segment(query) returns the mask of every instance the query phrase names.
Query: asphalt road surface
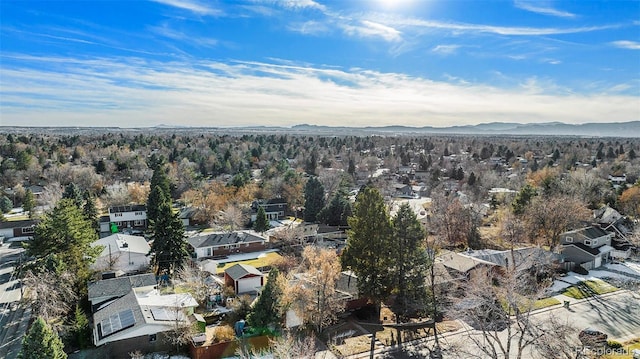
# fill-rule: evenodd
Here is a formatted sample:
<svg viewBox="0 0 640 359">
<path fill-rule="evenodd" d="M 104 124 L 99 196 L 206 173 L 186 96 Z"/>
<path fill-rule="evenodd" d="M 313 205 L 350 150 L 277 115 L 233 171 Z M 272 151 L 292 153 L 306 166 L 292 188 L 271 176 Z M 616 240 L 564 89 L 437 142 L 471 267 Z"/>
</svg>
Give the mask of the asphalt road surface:
<svg viewBox="0 0 640 359">
<path fill-rule="evenodd" d="M 20 285 L 15 268 L 24 249 L 20 248 L 11 248 L 7 242 L 0 247 L 0 358 L 12 359 L 16 358 L 21 346 L 21 341 L 27 329 L 31 315 L 30 309 L 23 307 L 20 303 L 21 294 Z"/>
</svg>

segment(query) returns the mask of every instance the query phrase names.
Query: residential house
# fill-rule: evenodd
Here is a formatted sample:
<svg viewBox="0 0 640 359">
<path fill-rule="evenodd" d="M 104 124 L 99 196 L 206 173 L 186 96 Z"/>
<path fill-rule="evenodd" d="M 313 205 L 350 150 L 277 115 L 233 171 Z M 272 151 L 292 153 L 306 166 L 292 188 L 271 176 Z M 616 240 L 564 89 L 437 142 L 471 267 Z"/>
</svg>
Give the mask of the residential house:
<svg viewBox="0 0 640 359">
<path fill-rule="evenodd" d="M 18 221 L 8 221 L 0 222 L 0 237 L 4 237 L 7 241 L 13 241 L 28 240 L 33 236 L 35 228 L 37 221 L 33 220 L 22 220 Z"/>
<path fill-rule="evenodd" d="M 464 253 L 448 252 L 443 254 L 439 258 L 443 266 L 447 269 L 448 273 L 454 278 L 469 278 L 473 276 L 473 272 L 481 268 L 494 269 L 492 268 L 499 267 L 494 263 L 481 259 L 473 257 Z"/>
<path fill-rule="evenodd" d="M 574 266 L 581 266 L 587 270 L 599 267 L 610 259 L 610 253 L 613 249 L 611 242 L 614 233 L 607 232 L 596 226 L 591 226 L 566 232 L 560 235 L 561 252 L 566 262 Z"/>
<path fill-rule="evenodd" d="M 637 247 L 630 241 L 630 237 L 633 233 L 634 223 L 630 220 L 621 214 L 616 210 L 606 205 L 594 211 L 594 218 L 600 228 L 608 232 L 612 232 L 614 235 L 611 242 L 611 246 L 615 249 L 610 254 L 611 258 L 621 259 L 625 259 L 629 258 Z"/>
<path fill-rule="evenodd" d="M 109 222 L 115 224 L 119 231 L 145 230 L 147 227 L 147 220 L 146 205 L 126 205 L 124 206 L 115 206 L 109 208 Z M 101 221 L 101 232 L 108 232 L 112 230 L 109 228 L 104 228 Z"/>
<path fill-rule="evenodd" d="M 225 285 L 233 287 L 236 294 L 250 293 L 259 291 L 264 284 L 264 275 L 259 270 L 252 266 L 239 263 L 225 269 L 224 276 Z"/>
<path fill-rule="evenodd" d="M 255 200 L 251 205 L 251 217 L 250 215 L 251 222 L 255 222 L 257 218 L 257 212 L 260 207 L 264 208 L 266 215 L 268 220 L 273 221 L 282 220 L 286 218 L 285 216 L 287 212 L 287 203 L 285 199 L 279 198 L 273 198 L 266 200 Z"/>
<path fill-rule="evenodd" d="M 102 245 L 103 249 L 91 268 L 98 271 L 121 271 L 125 273 L 136 273 L 146 269 L 150 263 L 148 255 L 150 251 L 150 247 L 145 238 L 140 236 L 127 235 L 118 233 L 99 239 L 91 244 L 94 247 Z"/>
<path fill-rule="evenodd" d="M 268 239 L 257 234 L 251 231 L 237 231 L 233 232 L 217 232 L 186 238 L 193 249 L 196 259 L 201 259 L 216 256 L 222 256 L 239 253 L 245 253 L 261 251 L 267 248 Z"/>
<path fill-rule="evenodd" d="M 166 340 L 167 333 L 181 326 L 190 324 L 189 318 L 199 303 L 188 293 L 161 295 L 157 289 L 149 289 L 149 287 L 138 287 L 130 288 L 126 294 L 99 307 L 93 314 L 93 344 L 98 347 L 103 347 L 109 357 L 118 358 L 128 357 L 128 353 L 136 351 L 147 352 L 157 352 L 173 350 L 172 344 Z M 116 288 L 115 291 L 123 292 L 122 288 Z"/>
<path fill-rule="evenodd" d="M 94 282 L 88 284 L 88 300 L 91 302 L 92 313 L 114 300 L 123 297 L 133 289 L 139 289 L 145 291 L 149 291 L 155 288 L 157 284 L 155 275 L 150 273 L 135 275 L 125 276 L 109 279 L 105 279 Z"/>
<path fill-rule="evenodd" d="M 393 186 L 394 193 L 392 193 L 396 196 L 407 197 L 413 197 L 413 193 L 412 186 L 406 184 L 396 183 Z"/>
<path fill-rule="evenodd" d="M 608 178 L 609 181 L 616 190 L 622 186 L 626 186 L 627 181 L 626 174 L 620 174 L 622 175 L 616 174 L 612 174 L 614 175 L 609 175 Z"/>
<path fill-rule="evenodd" d="M 180 211 L 178 216 L 182 222 L 184 227 L 187 227 L 195 224 L 194 221 L 194 216 L 197 210 L 193 207 L 185 207 L 180 210 Z"/>
</svg>

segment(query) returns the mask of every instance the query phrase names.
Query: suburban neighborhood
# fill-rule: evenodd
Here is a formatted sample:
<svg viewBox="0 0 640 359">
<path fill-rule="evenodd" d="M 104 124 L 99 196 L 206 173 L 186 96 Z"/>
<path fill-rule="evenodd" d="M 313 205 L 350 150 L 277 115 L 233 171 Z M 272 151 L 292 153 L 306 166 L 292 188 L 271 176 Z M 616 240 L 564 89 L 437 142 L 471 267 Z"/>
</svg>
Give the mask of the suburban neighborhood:
<svg viewBox="0 0 640 359">
<path fill-rule="evenodd" d="M 2 165 L 13 170 L 3 172 L 4 189 L 1 229 L 3 274 L 1 356 L 15 359 L 36 327 L 52 335 L 69 358 L 150 358 L 156 355 L 206 359 L 264 357 L 283 350 L 293 357 L 340 358 L 396 357 L 456 358 L 553 357 L 593 357 L 622 358 L 637 351 L 640 335 L 640 267 L 636 218 L 640 210 L 640 164 L 633 153 L 640 142 L 616 138 L 617 155 L 599 157 L 600 139 L 547 138 L 550 155 L 527 150 L 519 155 L 501 144 L 497 156 L 480 143 L 479 150 L 462 144 L 475 138 L 398 138 L 354 137 L 266 137 L 275 142 L 292 144 L 285 153 L 293 152 L 298 141 L 324 142 L 340 150 L 333 154 L 321 145 L 295 158 L 267 159 L 283 152 L 265 153 L 258 144 L 266 135 L 253 135 L 241 143 L 252 156 L 237 163 L 252 170 L 237 173 L 220 168 L 215 176 L 204 163 L 200 175 L 187 157 L 176 157 L 170 147 L 127 150 L 149 166 L 140 181 L 124 181 L 105 155 L 69 157 L 66 163 L 55 165 L 71 174 L 65 182 L 49 182 L 51 164 L 38 180 L 38 198 L 31 192 L 32 184 L 20 167 L 10 167 L 20 142 L 27 168 L 37 163 L 28 146 L 42 135 L 19 139 L 10 133 L 1 135 Z M 222 157 L 234 158 L 233 137 L 224 134 L 225 142 L 217 142 Z M 597 151 L 576 160 L 569 144 L 577 141 Z M 188 132 L 172 140 L 188 145 Z M 219 135 L 194 140 L 215 143 Z M 144 135 L 127 136 L 128 141 L 140 141 Z M 625 169 L 624 183 L 616 173 Z"/>
</svg>

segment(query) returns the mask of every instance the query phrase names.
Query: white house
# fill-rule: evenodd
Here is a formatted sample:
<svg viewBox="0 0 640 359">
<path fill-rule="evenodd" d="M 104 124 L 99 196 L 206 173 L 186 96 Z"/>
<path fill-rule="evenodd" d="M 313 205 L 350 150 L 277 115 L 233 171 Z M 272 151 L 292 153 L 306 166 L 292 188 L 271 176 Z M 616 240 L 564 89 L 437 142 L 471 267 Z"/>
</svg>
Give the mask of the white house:
<svg viewBox="0 0 640 359">
<path fill-rule="evenodd" d="M 135 273 L 149 266 L 149 257 L 146 255 L 150 252 L 150 247 L 145 238 L 140 236 L 127 235 L 118 233 L 102 238 L 92 243 L 91 246 L 102 246 L 103 250 L 91 268 L 98 271 L 115 271 L 120 270 L 126 273 Z"/>
<path fill-rule="evenodd" d="M 130 230 L 137 229 L 142 230 L 147 228 L 147 214 L 145 205 L 126 205 L 124 206 L 115 206 L 109 208 L 109 221 L 116 224 L 119 230 Z"/>
</svg>

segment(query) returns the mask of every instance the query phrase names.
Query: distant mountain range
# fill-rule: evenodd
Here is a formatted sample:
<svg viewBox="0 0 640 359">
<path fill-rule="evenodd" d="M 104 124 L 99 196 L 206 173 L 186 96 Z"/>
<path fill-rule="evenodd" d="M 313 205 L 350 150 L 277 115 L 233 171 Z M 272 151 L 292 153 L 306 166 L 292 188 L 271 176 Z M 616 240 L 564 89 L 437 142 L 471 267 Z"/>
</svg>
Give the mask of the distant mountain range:
<svg viewBox="0 0 640 359">
<path fill-rule="evenodd" d="M 75 133 L 126 132 L 144 132 L 155 131 L 164 133 L 171 132 L 189 133 L 195 131 L 199 133 L 216 132 L 229 134 L 240 133 L 284 133 L 334 136 L 332 135 L 382 135 L 386 136 L 395 135 L 481 135 L 490 136 L 503 135 L 526 136 L 569 136 L 592 137 L 640 137 L 640 121 L 631 121 L 629 122 L 571 124 L 556 122 L 520 124 L 516 123 L 495 122 L 472 125 L 441 127 L 424 126 L 420 127 L 403 126 L 359 127 L 339 127 L 303 124 L 290 127 L 268 126 L 220 127 L 194 127 L 162 124 L 149 128 L 89 127 L 22 127 L 0 126 L 0 132 L 12 132 L 21 133 L 27 129 L 31 132 L 60 133 Z"/>
<path fill-rule="evenodd" d="M 640 121 L 633 121 L 629 122 L 572 124 L 557 122 L 520 124 L 514 123 L 495 122 L 472 125 L 441 127 L 434 127 L 430 126 L 418 127 L 400 126 L 366 127 L 361 128 L 320 126 L 303 124 L 294 126 L 290 128 L 295 132 L 346 134 L 344 133 L 364 132 L 386 134 L 454 134 L 487 135 L 535 135 L 554 136 L 621 137 L 640 137 Z"/>
</svg>

